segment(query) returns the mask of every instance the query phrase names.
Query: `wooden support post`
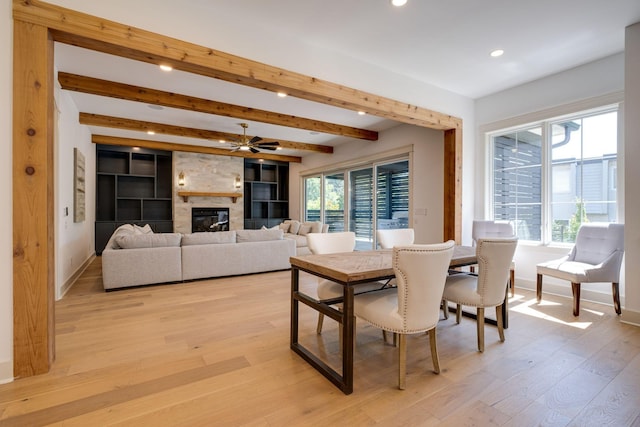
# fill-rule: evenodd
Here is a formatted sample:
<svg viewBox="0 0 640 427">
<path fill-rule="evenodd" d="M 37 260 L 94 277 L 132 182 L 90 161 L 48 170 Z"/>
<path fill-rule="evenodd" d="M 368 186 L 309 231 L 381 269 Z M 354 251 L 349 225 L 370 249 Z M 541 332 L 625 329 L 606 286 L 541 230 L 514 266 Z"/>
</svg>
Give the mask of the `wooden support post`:
<svg viewBox="0 0 640 427">
<path fill-rule="evenodd" d="M 54 204 L 53 151 L 53 55 L 54 45 L 47 27 L 14 20 L 14 44 L 13 77 L 14 81 L 13 108 L 13 293 L 14 310 L 13 317 L 14 377 L 19 378 L 48 372 L 54 359 L 54 231 L 53 208 Z"/>
</svg>

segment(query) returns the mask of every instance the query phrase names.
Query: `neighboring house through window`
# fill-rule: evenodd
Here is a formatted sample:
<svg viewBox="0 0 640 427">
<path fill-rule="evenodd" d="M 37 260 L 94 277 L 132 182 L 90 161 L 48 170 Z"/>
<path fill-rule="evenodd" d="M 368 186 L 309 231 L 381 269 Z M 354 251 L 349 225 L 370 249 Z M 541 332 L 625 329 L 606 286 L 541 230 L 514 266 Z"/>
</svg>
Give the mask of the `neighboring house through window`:
<svg viewBox="0 0 640 427">
<path fill-rule="evenodd" d="M 492 160 L 489 168 L 492 177 L 491 208 L 493 219 L 512 222 L 519 239 L 543 242 L 573 242 L 578 226 L 584 222 L 617 222 L 617 110 L 617 106 L 549 120 L 488 134 Z"/>
</svg>

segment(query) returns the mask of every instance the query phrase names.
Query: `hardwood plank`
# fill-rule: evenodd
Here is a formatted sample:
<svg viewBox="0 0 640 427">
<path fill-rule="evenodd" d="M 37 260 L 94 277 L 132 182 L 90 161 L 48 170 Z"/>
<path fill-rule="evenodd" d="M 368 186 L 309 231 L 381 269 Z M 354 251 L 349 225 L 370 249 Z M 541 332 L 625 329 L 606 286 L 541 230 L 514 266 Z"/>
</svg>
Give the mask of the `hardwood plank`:
<svg viewBox="0 0 640 427">
<path fill-rule="evenodd" d="M 487 345 L 484 353 L 477 353 L 474 321 L 465 318 L 459 326 L 452 317 L 437 325 L 442 374 L 433 374 L 427 334 L 408 336 L 407 390 L 397 390 L 397 348 L 382 342 L 379 330 L 363 321 L 357 322 L 354 394 L 346 396 L 288 348 L 290 272 L 286 271 L 103 292 L 99 256 L 62 299 L 56 303 L 58 357 L 48 373 L 0 385 L 0 425 L 56 425 L 75 426 L 98 425 L 293 425 L 514 425 L 601 425 L 632 426 L 640 416 L 640 329 L 617 321 L 617 316 L 595 316 L 586 328 L 526 314 L 526 308 L 535 295 L 520 289 L 511 306 L 511 324 L 504 343 L 499 342 L 494 327 L 486 327 Z M 322 335 L 315 335 L 316 313 L 301 310 L 301 338 L 321 348 L 330 360 L 338 360 L 339 341 L 335 322 L 327 322 Z M 308 274 L 300 274 L 302 287 L 313 287 L 318 281 Z M 554 299 L 571 318 L 571 299 Z M 601 312 L 605 308 L 584 300 L 582 308 Z"/>
</svg>

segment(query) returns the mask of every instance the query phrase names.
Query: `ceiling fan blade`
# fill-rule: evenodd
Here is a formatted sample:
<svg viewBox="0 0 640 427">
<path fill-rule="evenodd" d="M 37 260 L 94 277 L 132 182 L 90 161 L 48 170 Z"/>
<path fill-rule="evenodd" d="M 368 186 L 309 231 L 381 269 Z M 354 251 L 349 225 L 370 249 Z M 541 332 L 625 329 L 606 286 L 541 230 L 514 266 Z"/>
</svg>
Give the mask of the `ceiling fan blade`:
<svg viewBox="0 0 640 427">
<path fill-rule="evenodd" d="M 277 149 L 276 147 L 272 146 L 259 146 L 260 149 L 273 151 Z"/>
<path fill-rule="evenodd" d="M 275 141 L 271 141 L 267 142 L 264 142 L 256 144 L 256 145 L 260 147 L 267 146 L 278 146 L 279 144 L 279 142 Z"/>
<path fill-rule="evenodd" d="M 259 150 L 255 149 L 257 148 L 251 147 L 248 149 L 253 153 L 259 153 Z"/>
<path fill-rule="evenodd" d="M 252 144 L 257 143 L 257 142 L 262 140 L 262 138 L 258 136 L 255 136 L 248 141 L 249 144 Z"/>
</svg>

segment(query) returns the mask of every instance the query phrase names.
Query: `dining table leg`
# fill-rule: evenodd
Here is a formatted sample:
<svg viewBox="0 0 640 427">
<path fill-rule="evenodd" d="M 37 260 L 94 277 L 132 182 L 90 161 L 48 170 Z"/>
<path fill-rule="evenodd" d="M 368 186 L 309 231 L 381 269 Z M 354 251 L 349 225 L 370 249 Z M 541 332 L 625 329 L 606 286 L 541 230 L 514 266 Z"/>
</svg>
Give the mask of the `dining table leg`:
<svg viewBox="0 0 640 427">
<path fill-rule="evenodd" d="M 343 370 L 342 374 L 344 383 L 343 393 L 348 394 L 353 392 L 354 362 L 355 328 L 354 303 L 354 288 L 351 286 L 344 286 L 343 299 L 342 321 L 343 341 L 342 348 Z"/>
<path fill-rule="evenodd" d="M 299 290 L 299 269 L 292 267 L 291 272 L 291 306 L 290 329 L 290 347 L 292 347 L 298 343 L 298 330 L 299 308 L 298 301 L 295 296 Z"/>
</svg>

